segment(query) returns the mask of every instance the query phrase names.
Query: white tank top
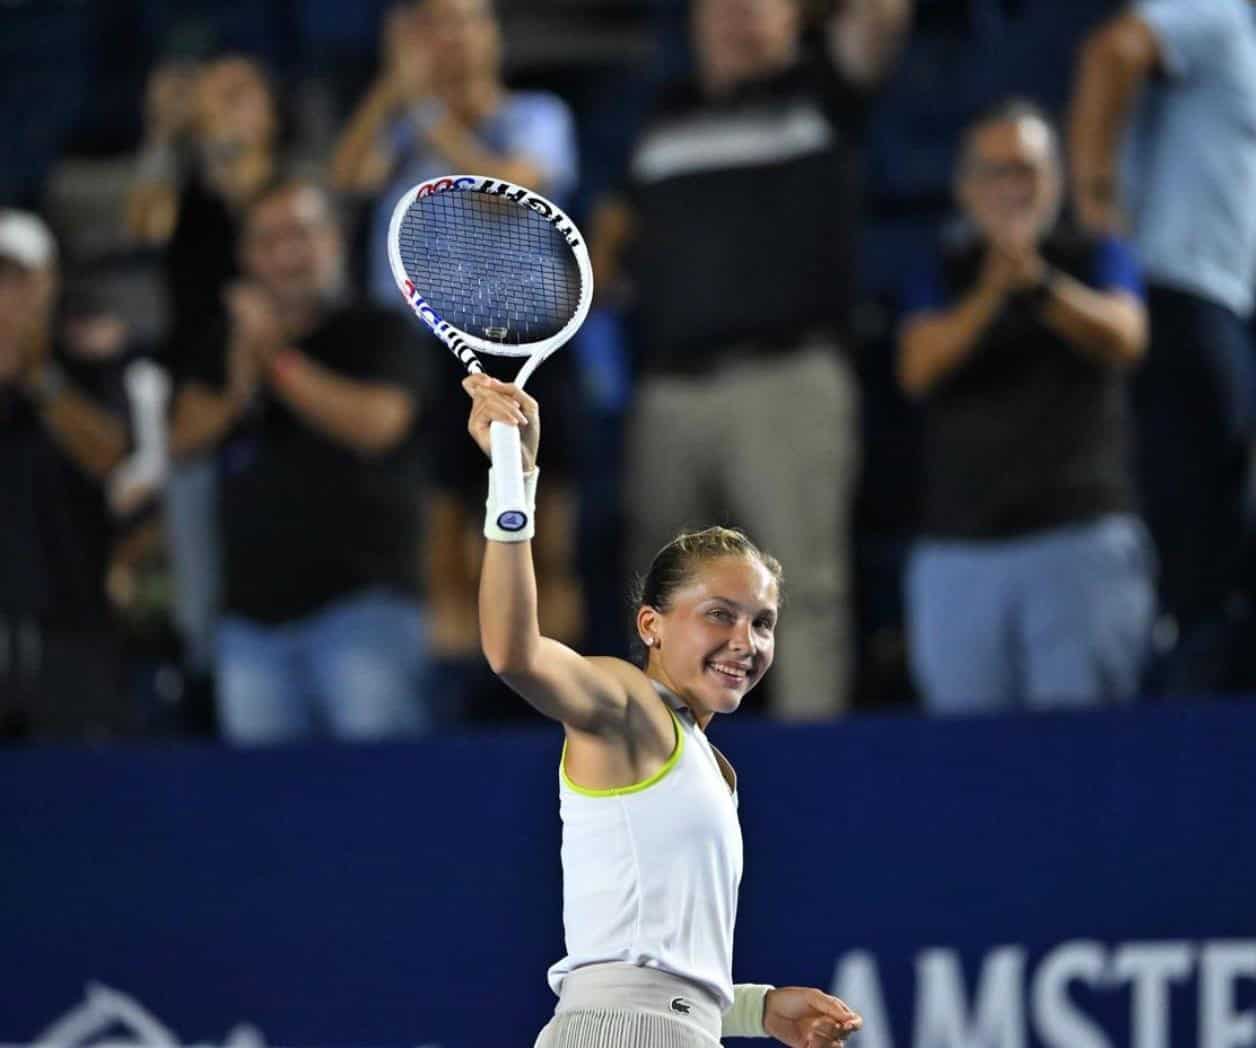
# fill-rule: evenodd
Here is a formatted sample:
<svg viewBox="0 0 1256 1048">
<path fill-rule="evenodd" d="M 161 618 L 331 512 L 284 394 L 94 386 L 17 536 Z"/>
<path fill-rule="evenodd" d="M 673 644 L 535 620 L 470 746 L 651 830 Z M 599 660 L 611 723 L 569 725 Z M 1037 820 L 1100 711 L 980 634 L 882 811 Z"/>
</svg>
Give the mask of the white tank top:
<svg viewBox="0 0 1256 1048">
<path fill-rule="evenodd" d="M 709 989 L 724 1010 L 733 1004 L 732 947 L 739 886 L 743 868 L 743 845 L 737 813 L 737 788 L 730 790 L 711 745 L 682 702 L 656 683 L 656 688 L 672 712 L 677 734 L 674 751 L 659 772 L 645 781 L 620 789 L 590 790 L 575 786 L 565 774 L 565 745 L 559 771 L 565 941 L 568 955 L 549 969 L 549 986 L 559 994 L 566 974 L 586 965 L 620 962 L 664 971 Z"/>
</svg>

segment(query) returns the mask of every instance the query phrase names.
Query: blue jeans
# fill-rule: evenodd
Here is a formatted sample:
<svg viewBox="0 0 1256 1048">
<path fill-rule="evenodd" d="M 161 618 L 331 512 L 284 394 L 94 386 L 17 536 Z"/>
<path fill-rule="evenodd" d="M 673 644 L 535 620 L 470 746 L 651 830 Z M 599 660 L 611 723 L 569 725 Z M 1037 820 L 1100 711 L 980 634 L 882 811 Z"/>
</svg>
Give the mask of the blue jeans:
<svg viewBox="0 0 1256 1048">
<path fill-rule="evenodd" d="M 261 624 L 238 616 L 225 616 L 218 628 L 218 703 L 221 727 L 226 740 L 240 744 L 262 744 L 332 737 L 345 740 L 372 740 L 414 737 L 428 729 L 430 717 L 422 703 L 420 684 L 424 664 L 421 610 L 416 601 L 386 588 L 372 588 L 344 598 L 305 618 L 278 625 Z"/>
<path fill-rule="evenodd" d="M 936 713 L 1082 708 L 1129 699 L 1137 688 L 1148 651 L 1156 604 L 1153 585 L 1154 557 L 1142 524 L 1132 516 L 1115 515 L 1005 541 L 922 541 L 914 551 L 908 571 L 908 616 L 912 669 L 928 711 Z"/>
</svg>

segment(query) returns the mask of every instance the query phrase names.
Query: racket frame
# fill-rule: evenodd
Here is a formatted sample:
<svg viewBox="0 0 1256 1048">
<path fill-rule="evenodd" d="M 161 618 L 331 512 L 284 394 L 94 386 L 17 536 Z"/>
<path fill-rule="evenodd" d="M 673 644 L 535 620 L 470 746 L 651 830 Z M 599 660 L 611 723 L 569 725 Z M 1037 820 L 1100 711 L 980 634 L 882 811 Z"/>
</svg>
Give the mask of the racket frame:
<svg viewBox="0 0 1256 1048">
<path fill-rule="evenodd" d="M 447 175 L 422 182 L 407 191 L 392 210 L 387 241 L 390 266 L 398 289 L 415 314 L 472 375 L 484 372 L 477 354 L 528 358 L 514 380 L 521 389 L 538 365 L 575 335 L 587 316 L 593 297 L 593 272 L 586 244 L 574 222 L 556 204 L 532 190 L 504 180 L 474 175 Z M 569 245 L 582 282 L 576 311 L 561 330 L 547 338 L 531 343 L 508 344 L 477 337 L 450 324 L 426 299 L 407 274 L 400 253 L 400 229 L 409 208 L 418 198 L 445 192 L 469 192 L 499 197 L 535 212 L 550 223 Z M 497 525 L 506 532 L 520 532 L 530 521 L 523 480 L 519 427 L 494 421 L 491 427 L 491 444 L 498 512 Z"/>
</svg>

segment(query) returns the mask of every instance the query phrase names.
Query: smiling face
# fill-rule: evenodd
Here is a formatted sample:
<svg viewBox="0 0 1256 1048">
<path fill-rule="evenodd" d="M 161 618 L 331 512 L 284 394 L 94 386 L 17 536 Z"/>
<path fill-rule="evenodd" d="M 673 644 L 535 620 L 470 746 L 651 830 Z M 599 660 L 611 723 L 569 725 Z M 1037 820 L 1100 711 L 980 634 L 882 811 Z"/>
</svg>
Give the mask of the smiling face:
<svg viewBox="0 0 1256 1048">
<path fill-rule="evenodd" d="M 985 121 L 969 132 L 960 168 L 957 189 L 960 204 L 968 216 L 988 240 L 996 242 L 1011 237 L 1039 237 L 1055 223 L 1060 204 L 1061 182 L 1053 130 L 1043 119 L 1030 113 Z"/>
<path fill-rule="evenodd" d="M 280 303 L 293 308 L 308 307 L 333 296 L 340 288 L 343 266 L 343 248 L 338 228 L 325 193 L 312 186 L 294 182 L 266 195 L 254 203 L 247 217 L 241 243 L 244 270 L 265 287 Z"/>
<path fill-rule="evenodd" d="M 754 555 L 728 555 L 700 562 L 689 578 L 672 592 L 664 610 L 645 605 L 638 609 L 637 627 L 648 654 L 646 672 L 684 700 L 703 724 L 712 714 L 735 712 L 745 695 L 762 679 L 774 658 L 774 634 L 779 608 L 779 588 L 775 575 Z"/>
</svg>

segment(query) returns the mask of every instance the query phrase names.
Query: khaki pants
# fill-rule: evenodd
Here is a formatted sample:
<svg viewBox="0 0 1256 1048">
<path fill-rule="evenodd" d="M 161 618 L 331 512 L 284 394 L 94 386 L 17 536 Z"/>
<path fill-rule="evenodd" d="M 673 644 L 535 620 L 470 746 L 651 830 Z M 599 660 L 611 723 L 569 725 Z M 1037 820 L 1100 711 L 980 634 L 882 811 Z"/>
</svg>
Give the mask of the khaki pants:
<svg viewBox="0 0 1256 1048">
<path fill-rule="evenodd" d="M 632 570 L 646 572 L 656 551 L 680 530 L 722 524 L 742 527 L 759 546 L 782 561 L 785 577 L 785 600 L 777 632 L 776 663 L 769 676 L 774 715 L 790 719 L 817 719 L 837 715 L 848 706 L 853 660 L 851 613 L 850 516 L 859 465 L 858 392 L 851 365 L 833 346 L 819 342 L 784 356 L 736 361 L 710 373 L 692 377 L 646 376 L 639 388 L 627 440 L 627 509 Z"/>
</svg>

